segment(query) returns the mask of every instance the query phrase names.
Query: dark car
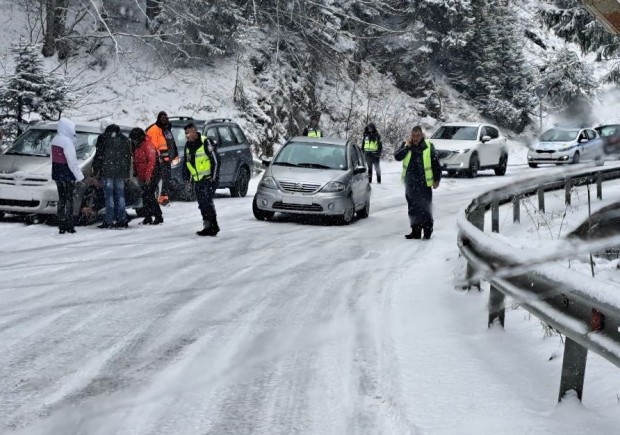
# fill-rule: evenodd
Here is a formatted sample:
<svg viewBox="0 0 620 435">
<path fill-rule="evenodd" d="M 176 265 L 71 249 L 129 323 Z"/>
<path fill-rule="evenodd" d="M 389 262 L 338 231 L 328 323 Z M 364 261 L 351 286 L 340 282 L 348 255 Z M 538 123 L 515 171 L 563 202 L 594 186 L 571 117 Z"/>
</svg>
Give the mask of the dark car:
<svg viewBox="0 0 620 435">
<path fill-rule="evenodd" d="M 241 128 L 231 119 L 225 118 L 206 120 L 197 120 L 190 117 L 171 117 L 172 129 L 181 159 L 172 166 L 172 197 L 177 199 L 194 200 L 194 193 L 191 184 L 184 182 L 182 169 L 185 164 L 183 159 L 185 144 L 185 133 L 183 127 L 189 123 L 194 123 L 203 135 L 213 140 L 216 145 L 221 162 L 218 189 L 229 189 L 232 197 L 242 197 L 246 196 L 253 168 L 253 159 L 250 144 Z"/>
<path fill-rule="evenodd" d="M 612 154 L 616 155 L 620 154 L 620 124 L 608 124 L 606 125 L 601 125 L 595 128 L 595 129 L 603 141 L 604 150 L 606 154 Z"/>
</svg>

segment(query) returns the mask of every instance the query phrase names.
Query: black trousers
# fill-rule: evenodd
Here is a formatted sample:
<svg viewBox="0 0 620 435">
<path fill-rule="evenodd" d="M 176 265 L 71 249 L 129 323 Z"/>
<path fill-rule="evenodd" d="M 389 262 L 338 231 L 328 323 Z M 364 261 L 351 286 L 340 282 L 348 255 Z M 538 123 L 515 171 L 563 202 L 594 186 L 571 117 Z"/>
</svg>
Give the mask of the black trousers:
<svg viewBox="0 0 620 435">
<path fill-rule="evenodd" d="M 169 195 L 171 187 L 171 161 L 161 161 L 159 166 L 161 171 L 162 186 L 161 190 L 160 195 Z"/>
<path fill-rule="evenodd" d="M 205 225 L 208 223 L 211 225 L 219 228 L 217 221 L 217 217 L 213 199 L 216 187 L 211 180 L 202 180 L 194 183 L 194 187 L 199 208 Z"/>
<path fill-rule="evenodd" d="M 374 153 L 365 153 L 366 161 L 367 161 L 368 169 L 369 180 L 372 181 L 373 171 L 373 167 L 375 167 L 377 180 L 380 184 L 381 179 L 380 157 Z"/>
<path fill-rule="evenodd" d="M 426 232 L 432 232 L 434 224 L 434 221 L 432 213 L 432 188 L 425 186 L 413 186 L 407 183 L 406 188 L 406 198 L 408 205 L 408 213 L 411 227 L 414 231 L 419 230 L 423 230 Z"/>
<path fill-rule="evenodd" d="M 59 229 L 66 231 L 74 229 L 73 214 L 74 203 L 75 183 L 74 181 L 64 182 L 56 181 L 58 191 L 57 216 Z"/>
<path fill-rule="evenodd" d="M 145 217 L 162 217 L 162 212 L 156 194 L 157 189 L 159 181 L 159 178 L 154 178 L 148 183 L 141 183 L 142 193 L 142 200 L 143 206 L 145 213 Z"/>
</svg>

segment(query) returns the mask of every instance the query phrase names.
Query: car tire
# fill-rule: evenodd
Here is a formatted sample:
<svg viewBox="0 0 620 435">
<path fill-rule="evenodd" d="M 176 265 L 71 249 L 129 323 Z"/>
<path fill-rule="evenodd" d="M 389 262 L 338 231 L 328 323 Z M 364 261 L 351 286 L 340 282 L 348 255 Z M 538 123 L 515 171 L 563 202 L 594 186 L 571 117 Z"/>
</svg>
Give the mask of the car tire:
<svg viewBox="0 0 620 435">
<path fill-rule="evenodd" d="M 254 197 L 252 207 L 253 212 L 254 216 L 257 220 L 264 221 L 268 221 L 272 220 L 275 214 L 275 212 L 263 210 L 259 209 L 257 205 L 256 197 Z"/>
<path fill-rule="evenodd" d="M 580 161 L 580 153 L 577 151 L 576 151 L 573 156 L 571 163 L 572 164 L 578 164 Z"/>
<path fill-rule="evenodd" d="M 75 219 L 75 225 L 80 226 L 88 225 L 93 223 L 97 221 L 98 210 L 94 210 L 95 198 L 95 189 L 91 186 L 92 187 L 87 187 L 82 196 L 79 200 L 80 206 L 77 215 Z M 83 209 L 88 208 L 94 211 L 94 216 L 85 214 Z"/>
<path fill-rule="evenodd" d="M 370 200 L 368 200 L 365 204 L 363 208 L 357 212 L 357 217 L 361 219 L 364 219 L 369 217 L 370 209 Z"/>
<path fill-rule="evenodd" d="M 448 176 L 453 177 L 457 175 L 457 171 L 455 170 L 448 170 L 447 173 Z"/>
<path fill-rule="evenodd" d="M 538 164 L 534 163 L 530 163 L 528 164 L 530 168 L 538 168 Z"/>
<path fill-rule="evenodd" d="M 467 172 L 467 174 L 469 178 L 473 178 L 477 177 L 479 169 L 479 161 L 478 156 L 477 154 L 473 154 L 470 159 L 469 166 Z"/>
<path fill-rule="evenodd" d="M 604 159 L 599 157 L 600 158 L 595 159 L 595 165 L 599 167 L 604 165 Z"/>
<path fill-rule="evenodd" d="M 230 193 L 232 197 L 245 197 L 247 193 L 249 185 L 249 179 L 250 181 L 249 172 L 246 167 L 242 167 L 235 181 L 234 186 L 230 188 Z"/>
<path fill-rule="evenodd" d="M 506 174 L 508 157 L 506 154 L 502 154 L 500 158 L 498 167 L 495 168 L 495 174 L 498 176 L 503 176 Z"/>
<path fill-rule="evenodd" d="M 352 203 L 350 207 L 346 209 L 344 214 L 340 216 L 339 220 L 341 224 L 345 225 L 349 225 L 353 220 L 355 213 L 355 208 Z"/>
</svg>

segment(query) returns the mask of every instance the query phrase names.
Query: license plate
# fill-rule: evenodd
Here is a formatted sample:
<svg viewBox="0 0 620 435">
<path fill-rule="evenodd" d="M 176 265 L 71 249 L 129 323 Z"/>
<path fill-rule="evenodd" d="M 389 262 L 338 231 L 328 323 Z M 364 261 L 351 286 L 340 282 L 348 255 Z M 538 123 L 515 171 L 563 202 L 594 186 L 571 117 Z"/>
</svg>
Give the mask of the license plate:
<svg viewBox="0 0 620 435">
<path fill-rule="evenodd" d="M 301 196 L 303 195 L 296 196 L 292 196 L 288 195 L 290 196 L 283 196 L 282 202 L 288 204 L 292 204 L 311 205 L 313 202 L 313 197 L 311 196 Z"/>
</svg>

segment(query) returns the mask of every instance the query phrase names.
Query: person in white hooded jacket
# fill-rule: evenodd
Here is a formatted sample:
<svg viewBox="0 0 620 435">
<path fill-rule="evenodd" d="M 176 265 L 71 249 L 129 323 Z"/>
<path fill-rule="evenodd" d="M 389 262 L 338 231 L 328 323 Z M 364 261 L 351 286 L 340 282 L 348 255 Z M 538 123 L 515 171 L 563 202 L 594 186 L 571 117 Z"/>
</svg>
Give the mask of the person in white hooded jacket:
<svg viewBox="0 0 620 435">
<path fill-rule="evenodd" d="M 57 211 L 60 234 L 69 233 L 75 233 L 73 218 L 75 184 L 82 181 L 84 177 L 77 158 L 75 142 L 75 123 L 68 119 L 62 118 L 58 121 L 57 130 L 57 135 L 52 139 L 50 154 L 52 162 L 52 178 L 57 184 L 59 201 L 58 199 Z"/>
</svg>

